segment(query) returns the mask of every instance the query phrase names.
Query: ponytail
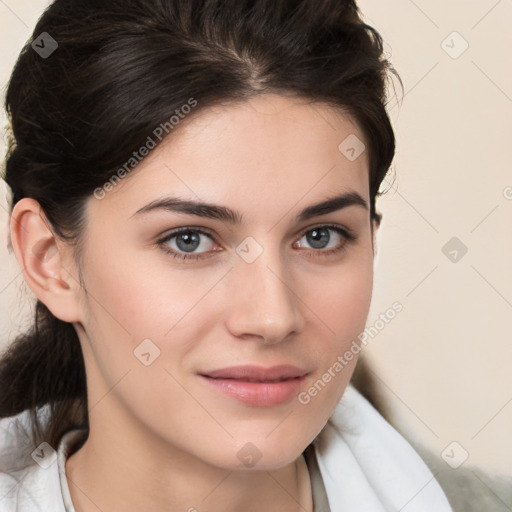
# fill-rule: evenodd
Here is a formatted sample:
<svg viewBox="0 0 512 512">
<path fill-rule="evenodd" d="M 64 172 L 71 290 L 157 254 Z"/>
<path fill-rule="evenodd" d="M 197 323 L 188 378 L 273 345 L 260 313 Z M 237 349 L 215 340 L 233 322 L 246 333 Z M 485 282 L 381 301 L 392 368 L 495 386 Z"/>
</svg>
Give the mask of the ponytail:
<svg viewBox="0 0 512 512">
<path fill-rule="evenodd" d="M 30 331 L 17 337 L 8 347 L 0 360 L 0 418 L 11 417 L 29 408 L 35 429 L 31 434 L 35 446 L 44 441 L 48 442 L 52 447 L 56 447 L 63 433 L 72 428 L 88 428 L 86 376 L 84 362 L 79 340 L 73 325 L 57 319 L 41 301 L 37 300 L 35 312 L 35 321 Z M 50 403 L 52 420 L 48 425 L 42 425 L 36 413 L 37 409 Z"/>
</svg>

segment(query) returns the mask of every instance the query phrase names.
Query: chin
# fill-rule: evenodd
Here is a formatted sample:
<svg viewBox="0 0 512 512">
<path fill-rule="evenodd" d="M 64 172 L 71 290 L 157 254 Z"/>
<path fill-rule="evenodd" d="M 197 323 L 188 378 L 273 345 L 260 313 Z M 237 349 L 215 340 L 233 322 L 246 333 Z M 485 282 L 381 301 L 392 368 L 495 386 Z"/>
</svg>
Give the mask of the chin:
<svg viewBox="0 0 512 512">
<path fill-rule="evenodd" d="M 272 441 L 264 436 L 248 436 L 246 441 L 241 440 L 241 435 L 227 443 L 220 443 L 216 444 L 214 453 L 209 450 L 202 451 L 201 458 L 206 462 L 216 467 L 231 471 L 275 471 L 287 466 L 297 460 L 309 443 L 306 439 L 297 439 L 295 443 L 291 443 L 290 435 L 277 437 Z"/>
</svg>

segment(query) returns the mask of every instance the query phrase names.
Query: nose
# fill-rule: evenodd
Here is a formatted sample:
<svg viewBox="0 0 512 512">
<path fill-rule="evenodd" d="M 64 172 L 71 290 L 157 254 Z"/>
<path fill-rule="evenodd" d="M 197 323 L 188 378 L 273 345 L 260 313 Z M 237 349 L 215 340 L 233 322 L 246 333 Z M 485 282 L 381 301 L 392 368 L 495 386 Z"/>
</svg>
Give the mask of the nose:
<svg viewBox="0 0 512 512">
<path fill-rule="evenodd" d="M 228 329 L 233 336 L 244 339 L 258 339 L 267 344 L 273 344 L 278 343 L 288 338 L 291 334 L 300 332 L 303 328 L 305 320 L 301 308 L 302 303 L 293 287 L 290 269 L 285 266 L 277 254 L 270 254 L 270 250 L 265 250 L 255 262 L 247 263 L 241 259 L 237 261 L 231 276 L 232 281 L 231 288 L 233 292 L 230 298 L 226 324 Z"/>
</svg>

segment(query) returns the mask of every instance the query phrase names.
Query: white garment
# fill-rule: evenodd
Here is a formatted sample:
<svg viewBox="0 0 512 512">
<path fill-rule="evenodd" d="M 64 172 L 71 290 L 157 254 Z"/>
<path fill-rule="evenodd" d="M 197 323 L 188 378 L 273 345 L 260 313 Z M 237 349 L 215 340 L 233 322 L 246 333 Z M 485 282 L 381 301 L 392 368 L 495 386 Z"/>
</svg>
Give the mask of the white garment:
<svg viewBox="0 0 512 512">
<path fill-rule="evenodd" d="M 313 442 L 318 463 L 332 512 L 452 512 L 444 493 L 425 464 L 405 439 L 393 429 L 359 392 L 349 385 L 328 422 Z M 65 471 L 65 463 L 72 440 L 81 435 L 82 431 L 74 430 L 66 433 L 60 443 L 54 460 L 46 459 L 44 468 L 33 459 L 32 454 L 35 447 L 27 445 L 28 437 L 15 428 L 15 423 L 20 422 L 28 428 L 28 415 L 26 410 L 15 417 L 0 419 L 0 512 L 75 512 L 71 501 Z"/>
</svg>

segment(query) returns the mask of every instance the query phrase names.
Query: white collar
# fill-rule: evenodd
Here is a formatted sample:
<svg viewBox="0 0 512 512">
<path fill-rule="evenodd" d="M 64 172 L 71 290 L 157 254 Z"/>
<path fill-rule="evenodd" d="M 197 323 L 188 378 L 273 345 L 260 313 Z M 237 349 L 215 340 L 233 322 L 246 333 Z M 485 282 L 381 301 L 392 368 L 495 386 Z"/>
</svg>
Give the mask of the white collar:
<svg viewBox="0 0 512 512">
<path fill-rule="evenodd" d="M 444 493 L 426 465 L 410 445 L 371 405 L 356 389 L 349 385 L 326 425 L 313 442 L 319 468 L 332 512 L 452 512 Z M 2 473 L 2 463 L 10 459 L 22 466 L 31 458 L 31 452 L 26 445 L 28 437 L 20 434 L 15 427 L 19 422 L 29 428 L 28 415 L 26 410 L 15 418 L 0 419 L 0 443 L 3 459 L 0 463 L 0 509 L 13 510 L 17 505 L 30 503 L 34 510 L 47 510 L 46 503 L 55 511 L 72 510 L 65 474 L 63 470 L 68 444 L 80 431 L 69 431 L 58 449 L 58 463 L 45 470 L 33 465 L 24 472 Z"/>
<path fill-rule="evenodd" d="M 332 512 L 351 512 L 355 511 L 374 512 L 453 512 L 447 499 L 431 472 L 420 457 L 411 446 L 374 408 L 353 386 L 349 385 L 326 425 L 313 442 L 321 475 L 323 480 Z"/>
</svg>

